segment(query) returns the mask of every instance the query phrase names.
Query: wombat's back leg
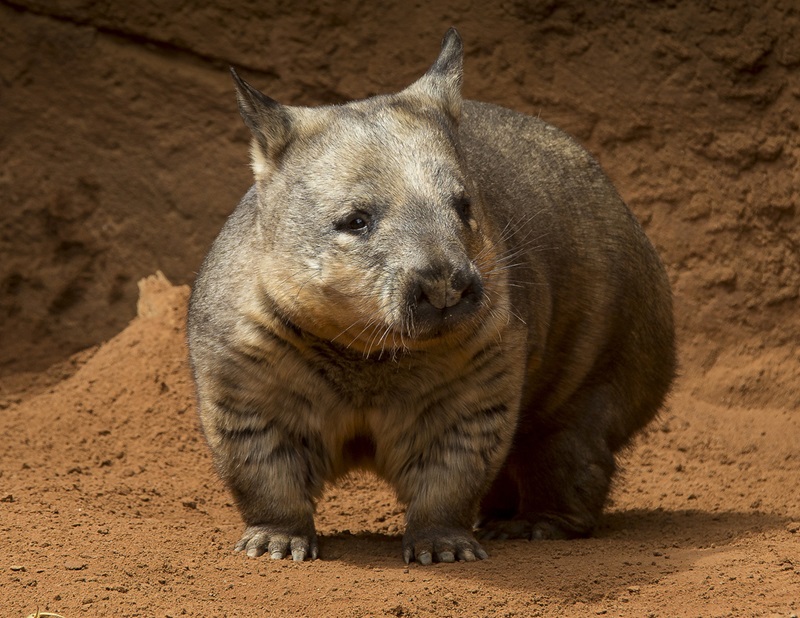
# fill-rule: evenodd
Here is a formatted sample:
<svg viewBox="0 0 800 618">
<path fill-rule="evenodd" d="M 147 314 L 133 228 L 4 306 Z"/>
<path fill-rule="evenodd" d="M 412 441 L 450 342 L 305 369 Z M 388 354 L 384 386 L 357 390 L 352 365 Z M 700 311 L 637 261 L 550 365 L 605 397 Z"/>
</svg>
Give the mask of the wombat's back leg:
<svg viewBox="0 0 800 618">
<path fill-rule="evenodd" d="M 589 535 L 596 525 L 604 507 L 616 467 L 613 453 L 622 446 L 634 429 L 629 427 L 631 415 L 617 390 L 609 384 L 594 384 L 579 391 L 554 414 L 552 423 L 540 423 L 535 409 L 523 410 L 512 450 L 498 479 L 482 504 L 482 529 L 479 538 L 531 538 L 548 539 L 571 538 Z M 517 503 L 512 516 L 509 502 L 509 480 L 517 487 Z M 653 414 L 647 411 L 639 414 L 649 417 Z"/>
<path fill-rule="evenodd" d="M 504 465 L 493 482 L 489 491 L 482 501 L 481 506 L 479 528 L 485 522 L 512 519 L 516 514 L 519 507 L 519 495 L 518 486 L 515 479 L 511 477 L 508 466 Z"/>
</svg>

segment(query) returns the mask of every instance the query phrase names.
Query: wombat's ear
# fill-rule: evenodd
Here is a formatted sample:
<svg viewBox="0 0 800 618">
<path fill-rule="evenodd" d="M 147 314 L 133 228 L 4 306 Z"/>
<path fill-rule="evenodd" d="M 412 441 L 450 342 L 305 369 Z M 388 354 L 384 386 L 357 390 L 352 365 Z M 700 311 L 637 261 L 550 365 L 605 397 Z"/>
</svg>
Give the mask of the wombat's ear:
<svg viewBox="0 0 800 618">
<path fill-rule="evenodd" d="M 292 127 L 290 113 L 286 107 L 260 92 L 239 76 L 235 69 L 231 66 L 230 70 L 235 84 L 239 110 L 244 122 L 253 135 L 251 150 L 252 165 L 255 176 L 260 179 L 273 168 L 276 160 L 284 149 L 291 137 Z"/>
<path fill-rule="evenodd" d="M 440 53 L 437 59 L 423 77 L 418 80 L 404 91 L 410 94 L 421 95 L 436 102 L 455 122 L 459 121 L 461 110 L 461 90 L 463 71 L 463 46 L 460 36 L 455 28 L 451 27 L 444 36 Z"/>
</svg>

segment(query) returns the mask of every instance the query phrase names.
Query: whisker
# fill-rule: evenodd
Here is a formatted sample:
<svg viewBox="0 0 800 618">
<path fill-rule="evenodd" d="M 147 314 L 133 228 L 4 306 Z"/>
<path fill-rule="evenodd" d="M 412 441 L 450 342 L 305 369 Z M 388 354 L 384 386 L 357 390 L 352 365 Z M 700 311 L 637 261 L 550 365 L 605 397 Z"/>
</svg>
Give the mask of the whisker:
<svg viewBox="0 0 800 618">
<path fill-rule="evenodd" d="M 370 319 L 366 324 L 363 329 L 359 332 L 357 336 L 353 338 L 353 340 L 345 347 L 349 349 L 351 347 L 352 343 L 359 339 L 373 324 L 373 319 Z"/>
<path fill-rule="evenodd" d="M 355 321 L 354 322 L 350 324 L 351 325 L 347 327 L 341 331 L 334 337 L 329 341 L 334 342 L 352 328 L 359 322 Z"/>
</svg>

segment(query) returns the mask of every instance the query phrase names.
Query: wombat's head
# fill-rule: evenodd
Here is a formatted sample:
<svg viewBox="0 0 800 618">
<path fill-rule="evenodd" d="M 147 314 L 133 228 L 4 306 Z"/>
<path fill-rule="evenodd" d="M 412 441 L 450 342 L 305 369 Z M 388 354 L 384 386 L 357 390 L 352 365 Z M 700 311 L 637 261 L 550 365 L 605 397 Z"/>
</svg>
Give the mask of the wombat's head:
<svg viewBox="0 0 800 618">
<path fill-rule="evenodd" d="M 492 311 L 504 275 L 496 260 L 499 252 L 478 191 L 469 178 L 458 144 L 458 126 L 461 113 L 462 44 L 453 28 L 446 35 L 438 59 L 422 78 L 398 94 L 380 96 L 339 106 L 308 108 L 283 106 L 252 88 L 233 71 L 241 114 L 253 135 L 251 154 L 259 201 L 259 238 L 260 284 L 282 315 L 301 328 L 316 335 L 365 352 L 422 347 L 443 337 L 458 337 L 478 327 Z"/>
</svg>

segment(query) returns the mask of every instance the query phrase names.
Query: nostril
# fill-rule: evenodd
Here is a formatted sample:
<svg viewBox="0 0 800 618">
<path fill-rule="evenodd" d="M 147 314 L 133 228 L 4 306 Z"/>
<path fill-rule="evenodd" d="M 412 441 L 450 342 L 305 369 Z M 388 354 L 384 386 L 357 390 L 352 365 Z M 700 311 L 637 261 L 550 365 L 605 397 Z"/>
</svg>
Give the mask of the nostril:
<svg viewBox="0 0 800 618">
<path fill-rule="evenodd" d="M 427 295 L 423 286 L 422 282 L 417 282 L 414 286 L 412 292 L 411 297 L 416 305 L 427 301 Z"/>
<path fill-rule="evenodd" d="M 449 285 L 451 290 L 460 294 L 469 284 L 469 275 L 463 268 L 453 273 L 450 279 Z"/>
<path fill-rule="evenodd" d="M 472 278 L 468 283 L 466 287 L 461 291 L 460 296 L 461 299 L 466 299 L 475 297 L 476 293 L 477 282 Z"/>
<path fill-rule="evenodd" d="M 450 307 L 456 305 L 463 299 L 471 299 L 475 297 L 480 287 L 480 283 L 476 276 L 468 266 L 455 272 L 452 277 L 449 285 L 447 306 Z"/>
<path fill-rule="evenodd" d="M 449 287 L 446 294 L 445 307 L 452 307 L 458 304 L 461 300 L 463 296 L 463 291 L 453 287 Z"/>
</svg>

